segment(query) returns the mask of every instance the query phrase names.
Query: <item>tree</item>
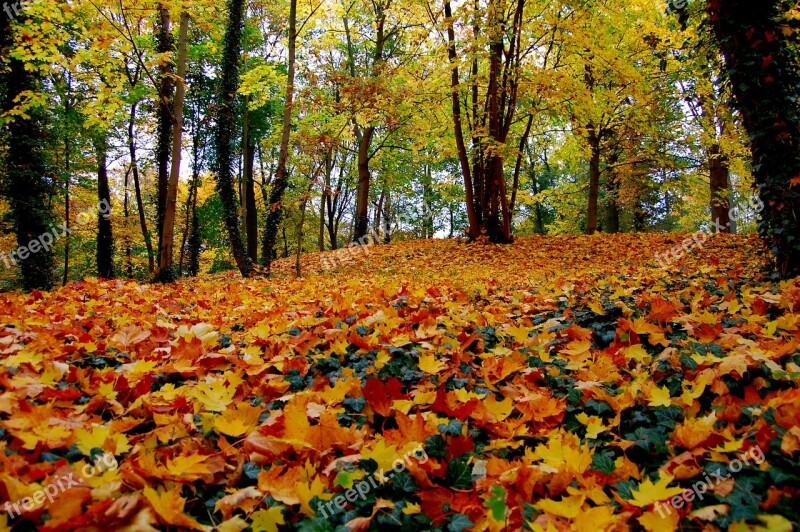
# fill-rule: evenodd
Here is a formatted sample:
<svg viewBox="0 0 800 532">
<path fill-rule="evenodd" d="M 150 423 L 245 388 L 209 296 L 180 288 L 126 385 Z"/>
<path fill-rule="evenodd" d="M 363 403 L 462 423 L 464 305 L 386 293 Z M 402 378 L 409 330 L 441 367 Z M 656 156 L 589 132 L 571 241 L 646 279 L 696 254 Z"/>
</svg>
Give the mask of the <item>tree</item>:
<svg viewBox="0 0 800 532">
<path fill-rule="evenodd" d="M 472 154 L 467 154 L 461 123 L 460 95 L 456 91 L 460 84 L 453 18 L 450 3 L 445 2 L 445 14 L 448 24 L 448 53 L 451 69 L 452 106 L 457 147 L 465 184 L 466 204 L 470 224 L 469 235 L 472 240 L 484 233 L 494 243 L 507 243 L 512 241 L 511 228 L 511 213 L 504 171 L 504 159 L 507 140 L 516 116 L 522 61 L 527 52 L 528 44 L 522 41 L 525 0 L 489 0 L 487 8 L 481 9 L 476 2 L 473 13 L 472 44 L 473 52 L 469 96 L 472 106 L 472 114 L 468 121 L 472 135 Z M 481 96 L 479 71 L 481 63 L 487 63 L 488 76 Z M 471 156 L 471 169 L 465 170 Z"/>
<path fill-rule="evenodd" d="M 163 247 L 164 223 L 166 214 L 170 176 L 170 156 L 172 148 L 175 117 L 172 107 L 174 89 L 173 74 L 173 63 L 170 56 L 174 51 L 174 42 L 171 32 L 171 22 L 169 9 L 163 4 L 157 4 L 157 10 L 159 17 L 156 39 L 156 48 L 158 53 L 163 56 L 159 64 L 159 78 L 157 110 L 158 128 L 157 133 L 156 154 L 158 170 L 157 209 L 157 226 L 158 236 L 157 263 L 161 264 L 161 255 Z"/>
<path fill-rule="evenodd" d="M 235 192 L 233 184 L 233 174 L 234 132 L 236 128 L 236 112 L 235 105 L 236 95 L 239 84 L 239 69 L 244 11 L 244 0 L 229 0 L 228 22 L 224 39 L 221 79 L 220 83 L 215 142 L 217 161 L 217 189 L 223 208 L 223 215 L 234 258 L 238 268 L 243 276 L 251 276 L 254 272 L 254 264 L 248 255 L 240 230 Z"/>
<path fill-rule="evenodd" d="M 290 135 L 291 131 L 294 93 L 296 42 L 297 37 L 296 26 L 297 0 L 290 0 L 290 6 L 288 24 L 288 52 L 287 67 L 288 71 L 286 88 L 281 138 L 276 171 L 267 206 L 267 213 L 263 239 L 263 248 L 262 261 L 268 273 L 272 262 L 278 229 L 283 217 L 283 196 L 288 184 L 287 165 Z"/>
<path fill-rule="evenodd" d="M 185 10 L 181 15 L 179 34 L 177 87 L 175 91 L 174 110 L 172 138 L 171 169 L 167 186 L 161 231 L 159 257 L 159 265 L 157 275 L 157 279 L 162 282 L 174 282 L 175 276 L 173 261 L 175 226 L 177 211 L 177 196 L 180 173 L 182 146 L 183 112 L 186 83 L 187 41 L 188 37 L 189 15 Z"/>
<path fill-rule="evenodd" d="M 108 145 L 106 139 L 101 137 L 96 142 L 98 176 L 97 193 L 98 200 L 97 219 L 97 241 L 96 245 L 97 271 L 99 278 L 113 279 L 115 275 L 113 258 L 114 254 L 114 243 L 110 213 L 111 199 L 108 175 L 107 160 Z"/>
<path fill-rule="evenodd" d="M 14 49 L 11 21 L 0 16 L 0 52 L 11 60 L 0 68 L 0 84 L 3 90 L 1 122 L 7 148 L 0 166 L 3 170 L 2 191 L 11 206 L 10 216 L 19 249 L 11 252 L 9 259 L 15 262 L 19 260 L 22 286 L 25 290 L 50 289 L 55 281 L 55 260 L 52 246 L 55 218 L 49 202 L 53 181 L 47 164 L 46 145 L 46 114 L 38 102 L 31 102 L 26 99 L 26 95 L 40 90 L 40 80 L 35 69 L 26 68 L 25 62 Z M 23 23 L 27 16 L 23 10 L 17 22 Z"/>
<path fill-rule="evenodd" d="M 746 0 L 707 0 L 707 13 L 726 65 L 725 71 L 745 126 L 750 136 L 755 178 L 760 198 L 765 207 L 759 229 L 775 256 L 777 269 L 783 278 L 800 275 L 800 108 L 796 99 L 800 91 L 800 51 L 798 47 L 798 29 L 789 24 L 789 16 L 792 12 L 796 21 L 798 9 L 795 0 L 765 0 L 756 8 Z"/>
</svg>

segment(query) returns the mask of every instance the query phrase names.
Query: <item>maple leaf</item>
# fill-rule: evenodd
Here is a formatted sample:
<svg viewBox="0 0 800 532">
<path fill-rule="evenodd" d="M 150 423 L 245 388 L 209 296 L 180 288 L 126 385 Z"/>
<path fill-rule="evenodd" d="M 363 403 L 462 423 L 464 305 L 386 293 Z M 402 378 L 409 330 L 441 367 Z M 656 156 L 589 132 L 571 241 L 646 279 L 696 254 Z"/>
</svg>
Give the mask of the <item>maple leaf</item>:
<svg viewBox="0 0 800 532">
<path fill-rule="evenodd" d="M 564 497 L 559 501 L 550 499 L 542 499 L 536 504 L 541 510 L 557 516 L 570 519 L 574 519 L 580 512 L 586 498 L 584 495 L 577 494 Z"/>
<path fill-rule="evenodd" d="M 663 501 L 675 496 L 683 493 L 685 489 L 678 487 L 669 488 L 668 486 L 673 480 L 672 476 L 662 471 L 659 474 L 659 480 L 654 483 L 648 477 L 635 488 L 631 492 L 632 497 L 629 502 L 638 507 L 643 508 L 655 503 Z"/>
<path fill-rule="evenodd" d="M 264 510 L 258 510 L 252 514 L 250 524 L 253 532 L 279 532 L 279 525 L 284 525 L 285 521 L 283 515 L 283 508 L 279 506 L 274 506 Z"/>
<path fill-rule="evenodd" d="M 124 351 L 128 351 L 130 347 L 142 342 L 151 336 L 151 331 L 144 330 L 137 326 L 132 324 L 125 327 L 116 332 L 110 339 L 110 346 L 117 347 Z"/>
<path fill-rule="evenodd" d="M 447 365 L 442 361 L 437 359 L 437 357 L 432 353 L 428 352 L 419 356 L 419 368 L 424 372 L 432 375 L 436 375 L 444 369 Z"/>
<path fill-rule="evenodd" d="M 215 418 L 214 423 L 214 427 L 217 432 L 233 437 L 239 437 L 246 434 L 255 428 L 262 413 L 260 408 L 252 406 L 248 403 L 238 403 L 232 408 L 226 408 L 221 415 Z"/>
<path fill-rule="evenodd" d="M 171 490 L 158 491 L 149 487 L 145 487 L 143 491 L 144 496 L 150 504 L 153 509 L 165 524 L 176 526 L 193 530 L 208 531 L 212 529 L 197 522 L 197 521 L 183 513 L 184 506 L 187 500 L 180 496 L 180 487 L 176 487 Z"/>
<path fill-rule="evenodd" d="M 225 379 L 217 378 L 204 382 L 198 383 L 192 390 L 192 394 L 202 405 L 205 410 L 216 412 L 223 412 L 232 401 L 237 389 L 237 384 L 233 383 L 226 384 Z"/>
</svg>

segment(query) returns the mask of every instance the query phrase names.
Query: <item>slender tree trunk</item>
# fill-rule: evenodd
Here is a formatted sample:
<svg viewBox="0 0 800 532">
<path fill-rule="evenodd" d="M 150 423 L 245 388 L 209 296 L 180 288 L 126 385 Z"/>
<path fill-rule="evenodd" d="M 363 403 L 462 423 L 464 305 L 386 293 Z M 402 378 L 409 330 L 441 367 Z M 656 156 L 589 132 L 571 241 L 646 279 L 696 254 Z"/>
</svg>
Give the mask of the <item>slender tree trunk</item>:
<svg viewBox="0 0 800 532">
<path fill-rule="evenodd" d="M 175 92 L 174 113 L 172 140 L 171 169 L 168 183 L 160 244 L 159 263 L 157 277 L 160 282 L 173 282 L 176 277 L 173 263 L 175 224 L 177 213 L 177 197 L 181 163 L 182 145 L 183 110 L 186 87 L 185 79 L 186 75 L 187 47 L 189 16 L 188 12 L 182 12 L 180 22 L 178 52 L 178 80 Z"/>
<path fill-rule="evenodd" d="M 480 235 L 480 224 L 476 214 L 475 201 L 473 194 L 473 185 L 469 159 L 464 140 L 461 118 L 461 109 L 459 97 L 459 78 L 453 18 L 450 1 L 445 0 L 444 6 L 446 19 L 448 24 L 447 30 L 448 40 L 448 56 L 451 67 L 451 101 L 455 136 L 458 155 L 463 177 L 465 193 L 465 201 L 469 225 L 468 231 L 470 240 L 476 240 Z"/>
<path fill-rule="evenodd" d="M 332 158 L 332 150 L 330 149 L 326 152 L 324 180 L 321 188 L 322 188 L 320 199 L 319 216 L 320 221 L 319 225 L 318 240 L 318 249 L 320 252 L 325 251 L 325 243 L 324 239 L 325 227 L 325 210 L 326 198 L 331 182 L 331 177 L 333 169 Z"/>
<path fill-rule="evenodd" d="M 522 159 L 523 158 L 528 137 L 532 126 L 534 115 L 531 113 L 528 118 L 526 125 L 526 128 L 521 138 L 516 160 L 513 179 L 511 198 L 509 207 L 510 215 L 513 216 L 516 208 L 516 199 L 519 186 L 519 178 L 521 169 Z"/>
<path fill-rule="evenodd" d="M 130 168 L 125 172 L 124 185 L 123 210 L 124 224 L 126 231 L 129 226 L 130 210 L 130 199 L 129 188 Z M 133 277 L 132 250 L 131 249 L 130 239 L 127 235 L 125 238 L 125 266 L 127 278 L 132 279 Z"/>
<path fill-rule="evenodd" d="M 255 162 L 255 148 L 251 131 L 249 136 L 249 140 L 245 147 L 244 178 L 244 216 L 246 228 L 247 247 L 248 255 L 253 262 L 256 263 L 258 250 L 258 215 L 256 203 L 254 172 Z"/>
<path fill-rule="evenodd" d="M 172 61 L 163 61 L 159 67 L 159 100 L 157 108 L 158 127 L 157 132 L 156 154 L 158 171 L 157 190 L 157 225 L 158 245 L 157 250 L 158 256 L 156 262 L 161 265 L 161 257 L 164 222 L 167 205 L 167 200 L 170 176 L 170 152 L 172 148 L 173 122 L 172 102 L 174 87 L 172 75 L 173 71 Z M 163 4 L 158 4 L 159 22 L 156 47 L 159 54 L 170 54 L 174 52 L 174 43 L 171 33 L 171 23 L 169 9 Z"/>
<path fill-rule="evenodd" d="M 239 227 L 238 211 L 233 179 L 233 137 L 236 127 L 235 99 L 239 84 L 239 67 L 243 27 L 244 7 L 244 0 L 229 0 L 229 18 L 224 41 L 224 50 L 215 141 L 218 168 L 217 177 L 217 190 L 222 204 L 225 222 L 234 258 L 238 268 L 243 276 L 248 277 L 254 273 L 254 265 L 247 253 Z"/>
<path fill-rule="evenodd" d="M 64 190 L 65 219 L 65 223 L 68 234 L 70 228 L 70 192 L 71 176 L 70 139 L 65 139 L 65 172 L 66 176 Z M 69 263 L 70 253 L 70 242 L 69 234 L 65 236 L 64 249 L 64 268 L 62 280 L 62 287 L 67 284 L 69 277 L 70 261 Z"/>
<path fill-rule="evenodd" d="M 384 205 L 383 224 L 383 243 L 388 245 L 391 241 L 391 212 L 390 193 L 387 187 Z"/>
<path fill-rule="evenodd" d="M 112 227 L 110 216 L 111 208 L 111 201 L 107 165 L 107 142 L 104 138 L 97 141 L 98 194 L 98 203 L 97 224 L 98 222 L 96 249 L 96 257 L 98 277 L 106 279 L 113 279 L 115 275 L 113 259 L 114 253 L 114 245 Z"/>
<path fill-rule="evenodd" d="M 128 126 L 128 144 L 131 168 L 140 226 L 148 255 L 148 272 L 152 274 L 155 268 L 153 248 L 149 230 L 147 226 L 140 184 L 138 166 L 137 149 L 134 130 L 138 103 L 134 103 L 131 107 L 131 111 Z"/>
<path fill-rule="evenodd" d="M 278 158 L 278 163 L 267 209 L 267 218 L 264 232 L 263 253 L 262 261 L 268 273 L 270 269 L 274 251 L 276 235 L 284 215 L 284 211 L 282 203 L 284 193 L 288 183 L 287 166 L 293 107 L 295 72 L 297 0 L 290 0 L 290 9 L 288 25 L 288 73 L 283 120 L 283 127 Z"/>
</svg>

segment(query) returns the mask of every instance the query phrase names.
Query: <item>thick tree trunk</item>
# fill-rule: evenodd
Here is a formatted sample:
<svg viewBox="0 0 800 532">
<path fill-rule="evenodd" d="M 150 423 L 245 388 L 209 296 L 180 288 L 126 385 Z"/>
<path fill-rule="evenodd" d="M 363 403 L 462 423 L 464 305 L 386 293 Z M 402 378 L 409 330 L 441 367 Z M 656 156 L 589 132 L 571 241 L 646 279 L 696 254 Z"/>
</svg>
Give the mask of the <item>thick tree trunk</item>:
<svg viewBox="0 0 800 532">
<path fill-rule="evenodd" d="M 587 223 L 585 233 L 590 235 L 596 232 L 598 227 L 598 207 L 600 180 L 601 175 L 600 166 L 601 155 L 600 148 L 600 140 L 592 125 L 590 127 L 589 143 L 591 152 L 589 168 L 589 197 L 587 213 Z"/>
<path fill-rule="evenodd" d="M 283 127 L 275 178 L 273 182 L 267 209 L 267 216 L 263 239 L 262 262 L 269 272 L 273 256 L 277 233 L 284 215 L 284 211 L 282 203 L 284 192 L 288 185 L 287 166 L 293 107 L 295 71 L 297 0 L 290 0 L 290 9 L 288 25 L 288 72 L 283 119 Z"/>
<path fill-rule="evenodd" d="M 1 171 L 3 192 L 8 202 L 18 246 L 25 246 L 24 257 L 16 251 L 0 256 L 6 267 L 12 267 L 12 263 L 18 263 L 20 267 L 22 286 L 25 290 L 50 289 L 55 283 L 55 264 L 52 242 L 45 246 L 44 234 L 52 235 L 55 219 L 48 200 L 52 179 L 48 174 L 45 153 L 46 138 L 45 113 L 39 108 L 28 110 L 29 118 L 15 117 L 5 128 L 6 151 Z M 0 83 L 5 89 L 3 110 L 8 111 L 15 107 L 15 99 L 26 91 L 38 91 L 39 82 L 34 73 L 26 69 L 22 61 L 7 55 L 7 69 L 2 74 L 4 83 Z M 10 22 L 5 16 L 0 24 L 0 50 L 5 55 L 11 43 Z M 31 243 L 38 242 L 37 251 L 33 252 Z"/>
<path fill-rule="evenodd" d="M 183 111 L 186 86 L 185 81 L 186 73 L 187 47 L 189 16 L 187 12 L 182 12 L 180 22 L 178 52 L 178 81 L 175 93 L 174 114 L 172 137 L 171 169 L 168 183 L 160 244 L 159 263 L 157 277 L 160 282 L 172 282 L 177 278 L 173 263 L 175 224 L 177 213 L 177 197 L 181 162 L 182 142 Z"/>
<path fill-rule="evenodd" d="M 238 208 L 233 180 L 234 146 L 233 136 L 236 129 L 235 99 L 239 84 L 239 69 L 244 11 L 244 0 L 229 0 L 229 18 L 225 36 L 215 142 L 218 168 L 217 177 L 217 189 L 223 208 L 223 214 L 234 258 L 238 268 L 243 276 L 248 277 L 254 273 L 254 265 L 247 253 L 239 227 Z"/>
<path fill-rule="evenodd" d="M 107 166 L 107 142 L 104 138 L 97 142 L 98 196 L 97 229 L 96 258 L 98 278 L 113 279 L 115 275 L 113 259 L 114 255 L 114 243 L 110 216 L 111 210 L 111 200 Z"/>
<path fill-rule="evenodd" d="M 715 144 L 709 149 L 708 160 L 710 175 L 710 196 L 711 222 L 716 223 L 715 228 L 716 226 L 720 232 L 731 233 L 732 221 L 729 214 L 730 210 L 729 165 L 727 159 L 721 152 L 721 148 L 719 144 Z"/>
<path fill-rule="evenodd" d="M 358 178 L 356 206 L 354 235 L 353 236 L 353 242 L 358 241 L 368 233 L 369 227 L 368 209 L 370 189 L 369 150 L 373 136 L 375 131 L 375 127 L 366 127 L 362 132 L 358 140 L 357 164 Z"/>
<path fill-rule="evenodd" d="M 764 210 L 758 232 L 767 240 L 775 255 L 777 268 L 782 277 L 789 278 L 800 275 L 800 208 L 800 111 L 797 104 L 797 95 L 800 91 L 800 61 L 796 49 L 797 30 L 792 30 L 787 22 L 790 12 L 796 5 L 795 0 L 763 0 L 756 9 L 750 0 L 708 0 L 707 8 L 710 22 L 720 46 L 726 64 L 727 76 L 745 127 L 749 133 L 753 155 L 755 179 Z M 787 29 L 793 32 L 795 43 L 783 32 Z"/>
<path fill-rule="evenodd" d="M 172 149 L 173 121 L 172 102 L 174 89 L 173 78 L 173 66 L 170 61 L 160 63 L 159 70 L 159 81 L 157 113 L 158 122 L 156 152 L 158 173 L 157 182 L 157 225 L 158 245 L 157 250 L 158 256 L 156 262 L 161 263 L 160 257 L 162 246 L 164 219 L 167 207 L 167 202 L 170 174 L 170 153 Z M 159 54 L 171 54 L 174 50 L 174 43 L 171 33 L 171 23 L 169 9 L 163 4 L 158 4 L 159 22 L 156 47 Z"/>
</svg>

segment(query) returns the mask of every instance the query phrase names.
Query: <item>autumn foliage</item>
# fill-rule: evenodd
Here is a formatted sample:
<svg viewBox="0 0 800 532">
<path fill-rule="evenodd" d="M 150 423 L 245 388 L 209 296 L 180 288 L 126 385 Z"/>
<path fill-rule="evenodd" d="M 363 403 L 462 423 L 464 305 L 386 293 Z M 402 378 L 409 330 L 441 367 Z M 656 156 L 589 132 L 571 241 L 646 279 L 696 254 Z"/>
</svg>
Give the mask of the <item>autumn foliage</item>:
<svg viewBox="0 0 800 532">
<path fill-rule="evenodd" d="M 507 246 L 451 241 L 411 242 L 378 247 L 333 270 L 323 270 L 319 254 L 303 256 L 304 278 L 293 278 L 289 262 L 277 262 L 274 279 L 244 279 L 224 274 L 160 287 L 128 281 L 78 281 L 52 293 L 3 294 L 0 307 L 0 501 L 20 502 L 62 477 L 78 477 L 92 459 L 111 452 L 120 465 L 80 481 L 14 518 L 0 513 L 0 523 L 19 530 L 204 530 L 353 529 L 530 530 L 717 529 L 790 530 L 798 521 L 800 438 L 800 282 L 771 280 L 761 269 L 756 238 L 719 235 L 663 270 L 652 257 L 682 241 L 680 236 L 604 236 L 524 237 Z M 763 452 L 761 463 L 751 460 L 722 482 L 712 482 L 702 498 L 664 510 L 664 504 L 756 447 Z M 332 515 L 319 513 L 322 505 L 369 477 L 376 487 Z M 407 460 L 404 470 L 387 478 L 396 460 L 422 444 L 427 460 Z"/>
</svg>

